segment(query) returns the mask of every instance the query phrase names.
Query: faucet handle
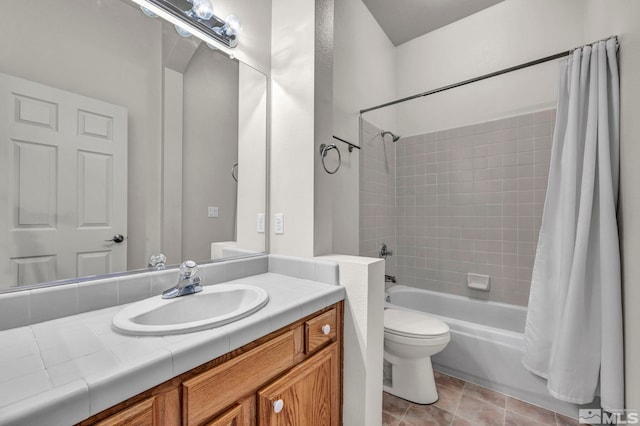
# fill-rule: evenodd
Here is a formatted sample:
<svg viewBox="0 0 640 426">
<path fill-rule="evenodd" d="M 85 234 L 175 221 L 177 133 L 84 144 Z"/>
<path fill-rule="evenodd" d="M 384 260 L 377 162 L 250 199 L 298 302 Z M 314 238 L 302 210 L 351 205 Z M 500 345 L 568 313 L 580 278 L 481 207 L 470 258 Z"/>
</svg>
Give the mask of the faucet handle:
<svg viewBox="0 0 640 426">
<path fill-rule="evenodd" d="M 153 268 L 157 270 L 164 270 L 167 260 L 166 255 L 160 252 L 152 254 L 149 258 L 148 263 L 148 268 Z"/>
<path fill-rule="evenodd" d="M 197 263 L 191 260 L 187 260 L 181 264 L 179 269 L 181 278 L 190 278 L 194 277 L 197 273 L 198 269 Z"/>
</svg>

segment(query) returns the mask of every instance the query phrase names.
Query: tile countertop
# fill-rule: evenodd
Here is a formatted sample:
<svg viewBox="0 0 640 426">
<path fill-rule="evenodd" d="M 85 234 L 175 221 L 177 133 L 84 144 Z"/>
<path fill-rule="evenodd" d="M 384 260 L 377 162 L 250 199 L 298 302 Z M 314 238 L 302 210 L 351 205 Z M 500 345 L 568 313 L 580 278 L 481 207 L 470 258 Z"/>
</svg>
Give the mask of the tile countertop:
<svg viewBox="0 0 640 426">
<path fill-rule="evenodd" d="M 127 305 L 106 308 L 0 332 L 0 424 L 69 425 L 83 420 L 137 394 L 319 310 L 345 299 L 344 287 L 273 273 L 264 273 L 227 282 L 252 285 L 265 289 L 269 294 L 269 303 L 253 315 L 222 327 L 191 333 L 168 336 L 139 337 L 122 335 L 111 329 L 112 316 Z"/>
</svg>

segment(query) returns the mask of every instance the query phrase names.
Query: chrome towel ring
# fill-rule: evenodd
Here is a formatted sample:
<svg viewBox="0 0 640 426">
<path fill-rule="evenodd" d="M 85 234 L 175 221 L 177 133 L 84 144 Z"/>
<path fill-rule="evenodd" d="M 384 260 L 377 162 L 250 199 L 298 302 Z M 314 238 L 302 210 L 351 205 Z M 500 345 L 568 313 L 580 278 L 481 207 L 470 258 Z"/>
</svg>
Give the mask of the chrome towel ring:
<svg viewBox="0 0 640 426">
<path fill-rule="evenodd" d="M 238 162 L 237 162 L 233 164 L 231 171 L 231 175 L 235 182 L 237 183 L 238 181 Z"/>
<path fill-rule="evenodd" d="M 324 170 L 329 174 L 334 174 L 340 169 L 341 165 L 341 154 L 339 148 L 334 144 L 325 145 L 327 144 L 321 144 L 320 147 L 321 159 Z M 325 158 L 328 151 L 333 150 L 331 149 L 335 149 L 338 155 L 338 164 L 336 168 L 332 171 L 328 169 L 325 163 Z"/>
</svg>

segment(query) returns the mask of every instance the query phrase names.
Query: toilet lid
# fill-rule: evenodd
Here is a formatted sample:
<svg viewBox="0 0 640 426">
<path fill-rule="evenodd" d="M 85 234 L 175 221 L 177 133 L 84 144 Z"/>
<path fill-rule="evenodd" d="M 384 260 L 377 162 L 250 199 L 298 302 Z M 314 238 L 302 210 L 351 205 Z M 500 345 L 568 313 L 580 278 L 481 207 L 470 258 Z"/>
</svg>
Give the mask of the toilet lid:
<svg viewBox="0 0 640 426">
<path fill-rule="evenodd" d="M 386 309 L 384 312 L 384 323 L 385 331 L 404 336 L 426 338 L 440 336 L 449 332 L 449 328 L 447 324 L 435 318 L 429 316 L 423 313 L 411 311 L 395 309 Z"/>
</svg>

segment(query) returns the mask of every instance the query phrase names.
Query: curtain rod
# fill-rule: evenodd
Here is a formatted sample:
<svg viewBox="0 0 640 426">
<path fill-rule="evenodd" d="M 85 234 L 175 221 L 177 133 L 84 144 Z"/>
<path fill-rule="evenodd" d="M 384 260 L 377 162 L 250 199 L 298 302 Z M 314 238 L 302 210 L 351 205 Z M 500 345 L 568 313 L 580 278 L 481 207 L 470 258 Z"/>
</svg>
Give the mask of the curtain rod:
<svg viewBox="0 0 640 426">
<path fill-rule="evenodd" d="M 376 106 L 360 110 L 360 114 L 368 112 L 414 99 L 427 96 L 455 88 L 497 76 L 525 68 L 565 57 L 571 54 L 577 49 L 614 38 L 617 40 L 617 35 L 613 35 L 606 38 L 575 48 L 538 59 L 514 66 L 466 80 L 414 95 L 399 99 Z"/>
</svg>

